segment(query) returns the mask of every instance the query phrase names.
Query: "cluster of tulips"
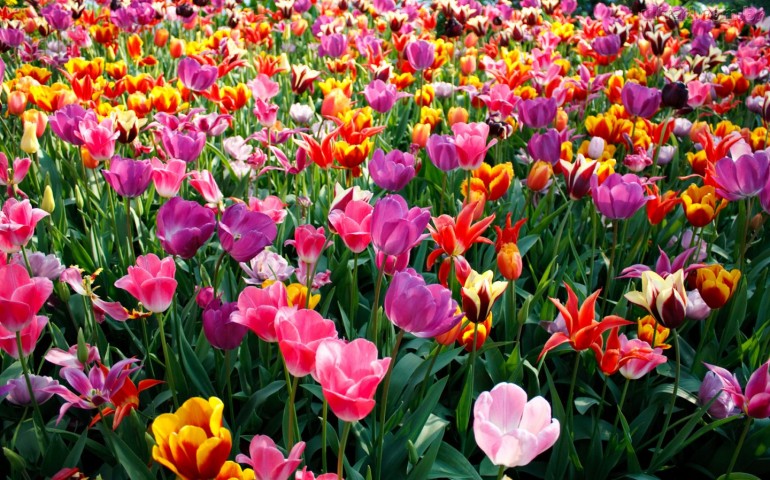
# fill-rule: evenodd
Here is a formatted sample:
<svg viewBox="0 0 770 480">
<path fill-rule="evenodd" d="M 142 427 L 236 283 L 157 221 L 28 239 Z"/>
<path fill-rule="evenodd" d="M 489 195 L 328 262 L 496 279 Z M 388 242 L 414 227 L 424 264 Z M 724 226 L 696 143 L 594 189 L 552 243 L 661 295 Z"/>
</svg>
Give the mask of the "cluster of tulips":
<svg viewBox="0 0 770 480">
<path fill-rule="evenodd" d="M 7 0 L 0 10 L 0 335 L 0 469 L 13 478 L 153 478 L 271 480 L 557 478 L 652 478 L 664 471 L 697 478 L 762 478 L 767 476 L 770 405 L 770 247 L 763 238 L 770 209 L 770 21 L 760 7 L 673 6 L 661 0 L 632 1 L 629 6 L 561 0 L 278 0 L 251 5 L 237 0 Z"/>
</svg>

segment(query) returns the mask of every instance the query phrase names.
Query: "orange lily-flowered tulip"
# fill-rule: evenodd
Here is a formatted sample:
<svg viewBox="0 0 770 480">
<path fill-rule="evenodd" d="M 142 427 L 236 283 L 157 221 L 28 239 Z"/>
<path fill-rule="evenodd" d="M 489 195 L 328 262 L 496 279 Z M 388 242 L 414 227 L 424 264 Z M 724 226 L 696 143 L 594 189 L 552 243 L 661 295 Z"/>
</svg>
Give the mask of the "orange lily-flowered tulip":
<svg viewBox="0 0 770 480">
<path fill-rule="evenodd" d="M 602 289 L 596 291 L 587 298 L 579 309 L 577 297 L 569 285 L 565 283 L 568 294 L 568 301 L 566 307 L 558 299 L 550 298 L 564 318 L 567 333 L 559 332 L 554 333 L 546 343 L 538 357 L 538 362 L 547 352 L 567 342 L 575 351 L 582 351 L 588 349 L 598 340 L 602 333 L 613 328 L 633 323 L 617 316 L 607 316 L 601 321 L 595 321 L 595 303 Z"/>
<path fill-rule="evenodd" d="M 128 413 L 132 410 L 136 410 L 139 406 L 139 393 L 152 387 L 164 383 L 163 381 L 151 379 L 146 379 L 139 382 L 138 386 L 128 377 L 123 386 L 117 392 L 113 393 L 111 400 L 115 408 L 110 407 L 103 409 L 100 413 L 95 416 L 90 425 L 92 427 L 104 417 L 114 414 L 113 427 L 115 431 Z M 107 367 L 101 367 L 107 374 L 108 370 Z"/>
<path fill-rule="evenodd" d="M 324 136 L 320 143 L 313 137 L 304 133 L 299 134 L 302 140 L 295 140 L 295 143 L 307 153 L 308 157 L 321 168 L 326 169 L 331 167 L 334 161 L 334 151 L 332 141 L 336 138 L 339 133 L 339 127 Z"/>
<path fill-rule="evenodd" d="M 168 468 L 183 479 L 213 478 L 217 476 L 230 455 L 232 444 L 230 431 L 222 426 L 222 419 L 224 404 L 219 398 L 212 397 L 207 400 L 199 397 L 188 399 L 175 413 L 162 414 L 155 419 L 151 427 L 156 443 L 152 450 L 153 459 Z"/>
<path fill-rule="evenodd" d="M 494 214 L 487 217 L 473 224 L 473 214 L 478 203 L 471 203 L 464 206 L 458 215 L 457 220 L 446 214 L 433 218 L 433 225 L 428 226 L 431 236 L 437 244 L 437 248 L 427 257 L 427 268 L 431 269 L 441 254 L 445 254 L 449 257 L 463 256 L 474 243 L 482 243 L 493 244 L 491 240 L 481 236 L 495 218 Z"/>
<path fill-rule="evenodd" d="M 661 195 L 657 186 L 653 184 L 645 186 L 647 193 L 650 198 L 646 205 L 646 210 L 649 222 L 653 225 L 657 225 L 662 222 L 666 215 L 674 209 L 682 200 L 677 196 L 679 192 L 668 191 Z"/>
<path fill-rule="evenodd" d="M 511 218 L 512 214 L 509 212 L 506 219 L 506 225 L 502 230 L 499 226 L 495 226 L 497 233 L 497 240 L 495 245 L 495 249 L 497 254 L 497 262 L 498 268 L 503 277 L 509 280 L 515 280 L 519 278 L 522 272 L 522 258 L 517 243 L 520 230 L 526 221 L 526 219 L 519 220 L 515 225 L 511 226 Z"/>
</svg>

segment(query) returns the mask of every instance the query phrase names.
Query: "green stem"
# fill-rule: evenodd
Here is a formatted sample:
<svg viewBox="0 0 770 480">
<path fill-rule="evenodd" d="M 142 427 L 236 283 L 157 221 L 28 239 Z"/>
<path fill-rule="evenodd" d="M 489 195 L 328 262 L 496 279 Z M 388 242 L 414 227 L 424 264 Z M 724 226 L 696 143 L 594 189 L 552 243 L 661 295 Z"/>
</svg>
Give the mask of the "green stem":
<svg viewBox="0 0 770 480">
<path fill-rule="evenodd" d="M 328 471 L 327 464 L 327 428 L 328 406 L 328 402 L 324 396 L 322 411 L 322 429 L 321 433 L 322 451 L 322 467 L 324 472 Z"/>
<path fill-rule="evenodd" d="M 503 465 L 501 465 L 498 470 L 497 476 L 497 480 L 501 480 L 503 478 L 505 471 L 506 467 Z"/>
<path fill-rule="evenodd" d="M 572 374 L 568 396 L 568 399 L 566 407 L 570 426 L 570 433 L 572 434 L 573 430 L 572 426 L 573 410 L 573 406 L 574 392 L 576 384 L 580 361 L 580 355 L 578 351 Z"/>
<path fill-rule="evenodd" d="M 429 365 L 423 380 L 423 383 L 421 388 L 420 395 L 416 398 L 420 399 L 424 398 L 424 395 L 427 389 L 427 387 L 433 368 L 440 353 L 444 346 L 445 345 L 438 344 L 432 355 L 432 357 Z"/>
<path fill-rule="evenodd" d="M 678 391 L 681 369 L 681 363 L 679 342 L 679 338 L 677 329 L 672 329 L 673 337 L 673 347 L 675 350 L 675 381 L 671 398 L 666 416 L 661 433 L 658 438 L 657 442 L 650 465 L 653 466 L 662 446 L 663 442 L 668 430 L 675 405 L 676 398 Z"/>
<path fill-rule="evenodd" d="M 505 323 L 505 337 L 506 341 L 510 340 L 513 334 L 513 330 L 514 326 L 517 322 L 516 313 L 516 305 L 515 280 L 509 281 L 509 290 L 507 298 L 508 304 L 508 310 Z M 506 349 L 509 353 L 513 348 L 513 344 L 510 344 Z M 517 333 L 517 341 L 519 337 Z"/>
<path fill-rule="evenodd" d="M 214 275 L 211 282 L 213 290 L 213 297 L 216 298 L 218 283 L 217 277 L 222 263 L 224 258 L 228 254 L 224 249 L 219 256 L 215 265 L 214 271 Z"/>
<path fill-rule="evenodd" d="M 21 334 L 18 330 L 15 335 L 16 339 L 19 360 L 21 364 L 23 374 L 33 408 L 36 429 L 41 448 L 47 448 L 48 444 L 48 439 L 45 424 L 37 401 L 34 392 L 30 378 L 29 367 L 24 354 Z"/>
<path fill-rule="evenodd" d="M 379 350 L 379 324 L 378 326 L 379 318 L 379 302 L 384 273 L 384 264 L 382 268 L 379 269 L 375 287 L 374 298 L 372 306 L 371 319 L 371 326 L 372 330 L 371 335 L 372 339 Z"/>
<path fill-rule="evenodd" d="M 613 430 L 615 429 L 619 420 L 626 397 L 628 389 L 630 383 L 630 379 L 626 378 L 626 379 L 618 406 L 618 412 L 615 419 L 613 423 Z"/>
<path fill-rule="evenodd" d="M 172 395 L 172 397 L 175 408 L 178 408 L 179 406 L 173 372 L 170 362 L 170 354 L 169 352 L 165 334 L 163 315 L 160 313 L 155 313 L 158 321 L 159 330 L 164 358 L 164 362 L 169 385 Z"/>
<path fill-rule="evenodd" d="M 34 275 L 29 262 L 26 250 L 24 246 L 22 246 L 21 249 L 22 254 L 25 264 L 27 270 L 30 276 L 31 277 L 35 276 Z"/>
<path fill-rule="evenodd" d="M 350 294 L 350 307 L 348 311 L 348 319 L 352 327 L 355 332 L 355 311 L 357 306 L 358 294 L 358 278 L 357 274 L 358 268 L 358 263 L 359 253 L 354 253 L 354 261 L 352 275 L 352 286 Z"/>
<path fill-rule="evenodd" d="M 614 261 L 616 255 L 618 239 L 618 221 L 613 221 L 613 240 L 611 248 L 611 253 L 607 273 L 604 291 L 603 290 L 604 297 L 602 307 L 602 317 L 606 316 L 605 315 L 608 301 L 610 296 L 609 291 L 613 274 Z"/>
<path fill-rule="evenodd" d="M 287 388 L 289 388 L 289 415 L 288 424 L 287 447 L 289 451 L 293 448 L 294 444 L 295 423 L 296 411 L 295 403 L 296 393 L 298 386 L 299 377 L 293 377 L 291 384 L 287 383 Z M 287 377 L 289 374 L 287 368 Z"/>
<path fill-rule="evenodd" d="M 146 317 L 141 319 L 142 332 L 144 347 L 145 351 L 146 361 L 149 365 L 151 378 L 155 378 L 153 363 L 151 357 L 150 348 L 150 344 L 148 339 L 147 326 L 147 321 Z"/>
<path fill-rule="evenodd" d="M 130 204 L 131 200 L 129 197 L 125 197 L 124 200 L 125 204 L 126 216 L 126 224 L 128 257 L 129 263 L 133 264 L 135 260 L 134 259 L 133 243 L 132 239 L 131 214 Z"/>
<path fill-rule="evenodd" d="M 384 378 L 383 387 L 383 391 L 381 399 L 379 425 L 379 433 L 377 437 L 377 461 L 376 470 L 378 479 L 382 477 L 382 473 L 381 469 L 382 465 L 386 415 L 387 411 L 387 402 L 391 378 L 391 376 L 400 345 L 403 339 L 405 331 L 401 329 L 397 336 L 396 341 L 391 354 L 391 360 L 389 364 L 387 372 Z"/>
<path fill-rule="evenodd" d="M 349 422 L 345 422 L 339 444 L 338 456 L 337 467 L 337 479 L 342 479 L 343 478 L 342 474 L 344 461 L 344 454 L 345 448 L 352 424 Z"/>
<path fill-rule="evenodd" d="M 725 476 L 726 480 L 729 480 L 731 474 L 739 456 L 741 449 L 750 429 L 752 422 L 752 417 L 747 417 L 746 422 L 732 457 Z"/>
<path fill-rule="evenodd" d="M 232 427 L 235 428 L 235 413 L 233 399 L 231 377 L 231 350 L 225 350 L 224 355 L 225 365 L 226 385 L 228 397 L 228 407 L 230 412 L 230 416 L 232 423 Z"/>
</svg>

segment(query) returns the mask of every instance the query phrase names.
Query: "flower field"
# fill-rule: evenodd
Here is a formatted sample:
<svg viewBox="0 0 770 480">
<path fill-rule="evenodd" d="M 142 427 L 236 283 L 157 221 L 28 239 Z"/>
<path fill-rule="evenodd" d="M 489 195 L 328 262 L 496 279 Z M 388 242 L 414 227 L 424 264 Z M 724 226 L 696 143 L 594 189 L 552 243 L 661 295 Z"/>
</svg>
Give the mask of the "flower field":
<svg viewBox="0 0 770 480">
<path fill-rule="evenodd" d="M 770 21 L 761 7 L 635 0 L 624 5 L 557 0 L 272 0 L 265 2 L 230 0 L 6 0 L 0 14 L 0 470 L 11 479 L 208 479 L 227 480 L 620 479 L 691 478 L 744 480 L 770 478 L 770 252 L 764 225 L 770 213 Z"/>
</svg>

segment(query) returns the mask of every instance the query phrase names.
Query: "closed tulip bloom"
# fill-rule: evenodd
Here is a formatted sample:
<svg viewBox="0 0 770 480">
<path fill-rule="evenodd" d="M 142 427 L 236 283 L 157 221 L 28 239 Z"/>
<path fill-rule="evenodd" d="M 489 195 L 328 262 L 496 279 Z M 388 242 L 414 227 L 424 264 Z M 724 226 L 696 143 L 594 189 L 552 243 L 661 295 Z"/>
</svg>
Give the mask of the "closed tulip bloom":
<svg viewBox="0 0 770 480">
<path fill-rule="evenodd" d="M 511 383 L 500 383 L 490 391 L 481 393 L 474 405 L 474 436 L 477 444 L 494 465 L 503 466 L 510 468 L 527 465 L 537 456 L 554 445 L 560 434 L 560 424 L 558 420 L 551 417 L 551 405 L 542 397 L 538 396 L 528 401 L 526 392 L 520 387 Z"/>
<path fill-rule="evenodd" d="M 609 176 L 599 186 L 599 178 L 595 174 L 591 179 L 591 193 L 594 204 L 599 212 L 606 217 L 614 220 L 631 218 L 648 200 L 639 177 L 634 174 L 623 175 L 616 173 Z"/>
<path fill-rule="evenodd" d="M 10 402 L 16 405 L 27 407 L 32 406 L 32 399 L 29 393 L 29 389 L 26 383 L 26 379 L 22 376 L 8 381 L 8 383 L 0 388 L 0 397 L 4 396 Z M 29 377 L 36 404 L 40 405 L 48 401 L 54 394 L 45 389 L 58 385 L 58 381 L 46 376 L 40 376 L 31 374 Z"/>
<path fill-rule="evenodd" d="M 741 277 L 741 272 L 737 269 L 728 271 L 718 264 L 700 268 L 696 272 L 695 281 L 696 287 L 702 298 L 709 308 L 714 309 L 723 307 L 732 296 L 737 288 Z"/>
<path fill-rule="evenodd" d="M 97 162 L 108 160 L 114 155 L 115 148 L 115 144 L 120 132 L 114 131 L 112 119 L 108 118 L 98 123 L 94 118 L 87 116 L 78 123 L 78 128 L 75 134 L 83 143 L 82 143 L 93 160 Z"/>
<path fill-rule="evenodd" d="M 195 171 L 190 172 L 190 186 L 194 188 L 207 202 L 210 206 L 219 206 L 224 199 L 223 195 L 210 171 L 206 170 L 200 171 Z"/>
<path fill-rule="evenodd" d="M 431 42 L 423 40 L 418 40 L 409 43 L 406 47 L 406 56 L 411 66 L 416 70 L 424 70 L 429 68 L 433 65 L 435 57 L 435 45 Z"/>
<path fill-rule="evenodd" d="M 5 252 L 7 254 L 19 252 L 22 247 L 26 246 L 34 234 L 37 223 L 49 214 L 43 210 L 38 208 L 33 208 L 29 200 L 25 200 L 19 201 L 14 198 L 9 198 L 3 205 L 2 210 L 0 210 L 0 251 Z"/>
<path fill-rule="evenodd" d="M 398 92 L 396 86 L 390 83 L 387 83 L 379 79 L 376 79 L 367 85 L 363 93 L 370 107 L 374 110 L 380 113 L 386 113 L 390 111 L 398 100 L 410 96 L 409 94 L 402 92 Z"/>
<path fill-rule="evenodd" d="M 532 136 L 527 145 L 528 152 L 535 161 L 544 161 L 549 163 L 553 166 L 557 165 L 560 160 L 561 148 L 561 142 L 558 130 L 550 128 L 544 133 L 536 133 Z"/>
<path fill-rule="evenodd" d="M 176 269 L 173 257 L 166 257 L 162 260 L 154 254 L 137 257 L 136 266 L 128 266 L 128 274 L 115 282 L 116 287 L 126 290 L 133 296 L 148 310 L 154 313 L 161 313 L 168 309 L 173 299 L 177 286 L 177 282 L 174 277 Z"/>
<path fill-rule="evenodd" d="M 160 207 L 157 216 L 157 226 L 156 233 L 164 250 L 171 255 L 177 255 L 186 259 L 192 258 L 197 252 L 201 246 L 205 244 L 212 235 L 216 227 L 216 217 L 211 210 L 192 201 L 186 201 L 179 197 L 174 197 Z"/>
<path fill-rule="evenodd" d="M 176 159 L 172 159 L 165 163 L 156 158 L 151 159 L 152 167 L 152 178 L 156 191 L 160 197 L 171 198 L 177 195 L 186 176 L 186 162 Z"/>
<path fill-rule="evenodd" d="M 323 35 L 320 40 L 320 44 L 318 51 L 319 56 L 328 56 L 332 58 L 339 58 L 347 51 L 347 39 L 345 35 L 337 33 L 331 33 L 333 34 Z"/>
<path fill-rule="evenodd" d="M 745 389 L 746 409 L 747 415 L 753 418 L 762 419 L 770 417 L 770 361 L 760 366 L 750 377 Z"/>
<path fill-rule="evenodd" d="M 315 310 L 288 308 L 284 307 L 278 310 L 275 320 L 275 327 L 280 350 L 288 370 L 294 377 L 303 377 L 309 374 L 315 375 L 316 352 L 319 346 L 324 340 L 332 338 L 336 339 L 338 335 L 335 324 L 332 320 L 325 319 Z"/>
<path fill-rule="evenodd" d="M 562 160 L 559 161 L 560 167 L 564 177 L 567 193 L 572 200 L 579 200 L 589 193 L 591 188 L 591 181 L 598 165 L 596 161 L 592 160 L 586 160 L 583 155 L 578 154 L 574 163 L 570 163 Z"/>
<path fill-rule="evenodd" d="M 155 442 L 152 451 L 153 459 L 169 469 L 181 478 L 193 479 L 202 478 L 215 478 L 229 457 L 232 446 L 231 432 L 222 425 L 224 405 L 220 399 L 212 397 L 207 400 L 196 396 L 188 400 L 173 413 L 160 414 L 153 422 L 151 427 Z"/>
<path fill-rule="evenodd" d="M 438 284 L 427 285 L 424 279 L 411 268 L 395 274 L 386 294 L 384 305 L 385 312 L 389 320 L 398 327 L 420 338 L 431 338 L 445 333 L 457 324 L 462 316 L 456 314 L 457 304 L 452 298 L 451 291 Z"/>
<path fill-rule="evenodd" d="M 650 372 L 658 366 L 667 362 L 667 357 L 662 354 L 662 348 L 657 348 L 653 349 L 647 342 L 637 339 L 628 340 L 624 334 L 620 334 L 620 354 L 621 358 L 630 360 L 622 362 L 619 371 L 625 378 L 634 380 L 642 377 Z"/>
<path fill-rule="evenodd" d="M 248 262 L 267 246 L 272 244 L 277 234 L 276 224 L 266 215 L 262 213 L 249 211 L 247 206 L 243 204 L 235 204 L 226 209 L 218 225 L 218 233 L 222 247 L 238 262 Z"/>
<path fill-rule="evenodd" d="M 526 187 L 535 192 L 541 192 L 547 189 L 551 183 L 551 179 L 553 175 L 553 168 L 551 164 L 540 160 L 533 163 L 526 180 Z"/>
<path fill-rule="evenodd" d="M 610 34 L 605 36 L 596 38 L 592 41 L 591 45 L 595 52 L 602 56 L 609 57 L 618 54 L 622 45 L 620 37 L 615 34 Z"/>
<path fill-rule="evenodd" d="M 709 224 L 723 208 L 727 207 L 727 202 L 717 196 L 715 187 L 710 185 L 705 185 L 700 187 L 695 184 L 691 184 L 680 196 L 684 212 L 687 219 L 693 227 L 702 227 Z"/>
<path fill-rule="evenodd" d="M 457 169 L 459 166 L 459 157 L 456 146 L 452 137 L 447 135 L 431 135 L 428 139 L 426 146 L 427 153 L 433 164 L 442 171 L 447 172 Z"/>
<path fill-rule="evenodd" d="M 676 109 L 683 109 L 687 104 L 689 95 L 686 84 L 681 82 L 675 82 L 671 83 L 667 83 L 662 90 L 662 102 L 663 106 L 670 107 Z"/>
<path fill-rule="evenodd" d="M 34 350 L 43 331 L 48 322 L 47 316 L 34 316 L 32 321 L 30 322 L 19 331 L 21 337 L 22 347 L 22 354 L 26 357 L 30 355 Z M 19 359 L 19 351 L 16 336 L 16 332 L 5 328 L 4 324 L 0 322 L 0 350 L 4 351 L 13 358 Z M 0 306 L 4 303 L 0 300 Z"/>
<path fill-rule="evenodd" d="M 37 277 L 31 278 L 23 266 L 16 264 L 0 266 L 0 327 L 14 334 L 21 331 L 36 319 L 37 314 L 53 291 L 53 284 L 49 279 Z"/>
<path fill-rule="evenodd" d="M 190 163 L 197 160 L 206 144 L 206 133 L 198 131 L 183 132 L 172 130 L 164 127 L 161 131 L 161 141 L 164 149 L 169 158 L 181 160 Z"/>
<path fill-rule="evenodd" d="M 40 146 L 36 132 L 37 126 L 35 122 L 23 121 L 23 132 L 20 145 L 21 150 L 30 155 L 36 154 L 40 150 Z"/>
<path fill-rule="evenodd" d="M 512 226 L 511 219 L 512 213 L 509 212 L 506 219 L 506 223 L 504 227 L 495 226 L 497 233 L 497 240 L 495 244 L 495 248 L 497 255 L 497 261 L 498 269 L 503 277 L 509 280 L 517 280 L 521 275 L 523 269 L 522 258 L 520 251 L 517 245 L 520 230 L 526 221 L 526 219 L 521 219 Z"/>
<path fill-rule="evenodd" d="M 177 74 L 182 84 L 190 90 L 197 92 L 205 91 L 215 83 L 218 77 L 218 70 L 216 66 L 202 65 L 194 59 L 189 57 L 186 57 L 179 62 L 177 69 Z"/>
<path fill-rule="evenodd" d="M 87 111 L 78 104 L 72 104 L 64 106 L 49 117 L 49 123 L 53 132 L 60 138 L 66 142 L 76 146 L 80 146 L 84 144 L 83 140 L 76 134 L 79 125 L 87 115 Z M 92 111 L 89 111 L 90 115 L 94 115 Z"/>
<path fill-rule="evenodd" d="M 298 442 L 289 453 L 288 459 L 283 454 L 277 447 L 275 443 L 270 437 L 263 435 L 255 435 L 250 442 L 249 451 L 249 456 L 242 454 L 236 455 L 236 462 L 248 465 L 253 469 L 257 480 L 286 480 L 290 479 L 297 469 L 302 461 L 301 457 L 305 447 L 305 442 Z"/>
<path fill-rule="evenodd" d="M 632 115 L 650 119 L 659 109 L 661 103 L 662 97 L 661 91 L 655 88 L 649 88 L 634 82 L 627 82 L 624 86 L 621 92 L 621 98 L 627 112 Z"/>
<path fill-rule="evenodd" d="M 462 308 L 469 321 L 476 323 L 482 322 L 491 312 L 494 303 L 506 289 L 508 282 L 504 281 L 493 282 L 493 271 L 487 271 L 482 274 L 472 270 L 468 276 L 461 292 L 462 300 Z"/>
<path fill-rule="evenodd" d="M 363 338 L 359 338 L 347 343 L 341 340 L 326 340 L 319 345 L 316 354 L 316 377 L 322 388 L 323 393 L 333 413 L 342 421 L 351 422 L 362 420 L 371 412 L 375 405 L 374 396 L 378 386 L 384 377 L 391 362 L 391 358 L 378 359 L 378 352 L 375 344 Z"/>
<path fill-rule="evenodd" d="M 706 374 L 698 392 L 698 400 L 701 405 L 705 405 L 712 401 L 715 396 L 719 396 L 711 404 L 708 411 L 711 416 L 717 419 L 721 419 L 739 414 L 745 402 L 741 387 L 736 377 L 724 368 L 712 365 L 705 364 L 709 370 Z"/>
<path fill-rule="evenodd" d="M 233 314 L 233 321 L 247 327 L 261 339 L 267 342 L 276 342 L 278 339 L 275 327 L 276 314 L 280 308 L 289 306 L 288 293 L 283 283 L 277 282 L 265 288 L 247 287 L 238 295 L 238 312 Z"/>
<path fill-rule="evenodd" d="M 555 98 L 544 98 L 540 97 L 534 99 L 521 101 L 518 105 L 518 113 L 520 121 L 529 128 L 542 128 L 551 124 L 555 118 L 558 106 Z"/>
<path fill-rule="evenodd" d="M 476 170 L 483 163 L 486 153 L 491 147 L 497 143 L 497 138 L 486 144 L 489 132 L 489 127 L 486 123 L 480 122 L 468 124 L 460 122 L 453 125 L 452 130 L 454 134 L 454 143 L 457 151 L 459 167 L 465 170 Z"/>
<path fill-rule="evenodd" d="M 388 255 L 399 256 L 409 251 L 427 236 L 424 231 L 431 218 L 429 211 L 418 207 L 409 208 L 405 200 L 400 195 L 390 195 L 381 199 L 375 204 L 371 222 L 372 241 L 376 249 Z"/>
<path fill-rule="evenodd" d="M 236 302 L 231 302 L 223 304 L 218 300 L 212 300 L 206 307 L 202 315 L 202 324 L 204 333 L 210 344 L 216 348 L 224 350 L 232 350 L 238 347 L 242 342 L 248 331 L 247 327 L 238 323 L 233 322 L 232 318 L 234 312 L 238 311 L 238 306 Z"/>
<path fill-rule="evenodd" d="M 316 228 L 309 224 L 305 224 L 296 228 L 294 234 L 294 239 L 290 239 L 285 242 L 285 245 L 290 245 L 294 246 L 297 252 L 300 262 L 309 265 L 315 265 L 318 261 L 324 249 L 329 245 L 323 227 Z"/>
<path fill-rule="evenodd" d="M 687 302 L 686 317 L 693 320 L 701 321 L 706 319 L 711 312 L 711 308 L 705 303 L 698 290 L 694 289 L 687 292 L 688 301 Z"/>
<path fill-rule="evenodd" d="M 381 188 L 392 191 L 398 191 L 404 188 L 415 176 L 415 160 L 413 155 L 396 150 L 392 150 L 386 155 L 381 149 L 377 149 L 368 165 L 369 171 L 373 181 Z"/>
<path fill-rule="evenodd" d="M 717 184 L 717 192 L 721 197 L 730 201 L 734 201 L 758 195 L 764 189 L 770 170 L 770 158 L 766 151 L 759 151 L 752 154 L 745 154 L 740 156 L 735 160 L 729 157 L 725 157 L 716 162 L 714 169 L 714 179 Z"/>
<path fill-rule="evenodd" d="M 364 251 L 371 242 L 371 221 L 374 207 L 365 201 L 357 200 L 348 202 L 344 210 L 338 209 L 332 210 L 329 215 L 329 224 L 332 230 L 338 234 L 348 248 L 354 253 L 360 253 Z"/>
<path fill-rule="evenodd" d="M 114 156 L 110 163 L 109 170 L 103 169 L 102 173 L 108 183 L 119 196 L 126 198 L 134 198 L 143 194 L 147 189 L 152 179 L 152 163 L 148 160 L 134 160 L 118 156 Z"/>
<path fill-rule="evenodd" d="M 625 297 L 628 301 L 645 309 L 661 324 L 668 328 L 677 328 L 685 321 L 687 302 L 687 295 L 684 287 L 682 270 L 678 270 L 664 279 L 653 271 L 646 271 L 641 274 L 642 282 L 642 290 L 626 293 Z"/>
</svg>

